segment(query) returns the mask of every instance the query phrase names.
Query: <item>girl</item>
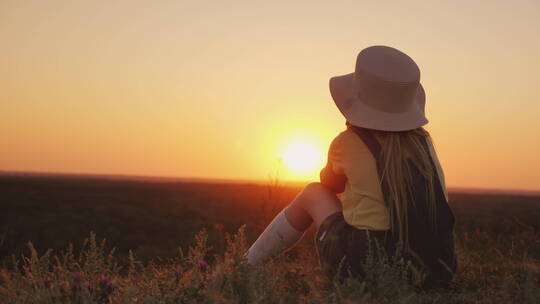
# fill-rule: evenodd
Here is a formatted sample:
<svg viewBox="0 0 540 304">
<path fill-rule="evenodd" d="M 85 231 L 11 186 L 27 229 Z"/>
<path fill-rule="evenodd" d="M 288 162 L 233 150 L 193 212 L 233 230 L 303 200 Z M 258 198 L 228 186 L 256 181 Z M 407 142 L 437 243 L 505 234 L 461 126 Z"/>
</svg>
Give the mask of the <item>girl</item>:
<svg viewBox="0 0 540 304">
<path fill-rule="evenodd" d="M 302 237 L 304 231 L 313 223 L 318 227 L 315 241 L 320 262 L 328 271 L 330 275 L 335 275 L 340 265 L 346 270 L 342 273 L 362 274 L 362 265 L 371 243 L 377 243 L 389 254 L 393 255 L 397 250 L 418 269 L 425 273 L 424 288 L 446 285 L 452 278 L 457 266 L 453 235 L 455 217 L 448 205 L 448 198 L 443 173 L 428 132 L 421 127 L 428 122 L 424 114 L 425 94 L 420 81 L 420 69 L 410 57 L 396 49 L 384 46 L 372 46 L 361 51 L 357 57 L 354 73 L 330 78 L 330 91 L 335 104 L 346 119 L 347 129 L 339 134 L 331 143 L 326 167 L 320 173 L 320 183 L 309 183 L 287 207 L 277 215 L 246 253 L 248 264 L 260 263 L 290 247 Z"/>
</svg>

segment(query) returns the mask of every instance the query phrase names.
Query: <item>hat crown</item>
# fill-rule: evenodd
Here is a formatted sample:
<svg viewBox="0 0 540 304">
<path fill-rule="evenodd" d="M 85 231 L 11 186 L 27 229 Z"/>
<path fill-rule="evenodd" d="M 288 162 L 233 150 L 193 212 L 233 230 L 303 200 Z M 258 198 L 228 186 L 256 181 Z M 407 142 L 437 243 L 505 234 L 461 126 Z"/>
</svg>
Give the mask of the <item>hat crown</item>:
<svg viewBox="0 0 540 304">
<path fill-rule="evenodd" d="M 332 77 L 329 82 L 330 92 L 335 103 L 348 122 L 353 125 L 370 129 L 389 131 L 402 131 L 411 130 L 424 125 L 428 122 L 424 111 L 426 99 L 425 92 L 420 82 L 420 69 L 411 57 L 392 47 L 378 45 L 365 48 L 358 54 L 354 73 Z"/>
<path fill-rule="evenodd" d="M 373 46 L 364 49 L 358 54 L 356 63 L 355 72 L 356 75 L 369 75 L 383 81 L 402 83 L 418 83 L 420 80 L 420 70 L 419 68 L 412 58 L 397 49 L 385 46 Z"/>
<path fill-rule="evenodd" d="M 373 108 L 389 113 L 400 113 L 408 111 L 414 105 L 418 91 L 420 78 L 420 70 L 414 61 L 407 55 L 396 49 L 385 46 L 373 46 L 362 50 L 358 55 L 355 69 L 354 78 L 358 100 Z"/>
</svg>

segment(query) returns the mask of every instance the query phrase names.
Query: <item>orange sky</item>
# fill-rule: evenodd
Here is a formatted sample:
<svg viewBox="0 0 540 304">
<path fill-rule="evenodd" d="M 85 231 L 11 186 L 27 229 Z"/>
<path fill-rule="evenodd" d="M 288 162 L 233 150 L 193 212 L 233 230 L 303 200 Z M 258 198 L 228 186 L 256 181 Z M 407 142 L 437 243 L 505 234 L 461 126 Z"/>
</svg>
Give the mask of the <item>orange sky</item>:
<svg viewBox="0 0 540 304">
<path fill-rule="evenodd" d="M 307 138 L 325 152 L 332 138 L 344 127 L 344 120 L 333 104 L 328 89 L 328 78 L 353 71 L 356 54 L 363 48 L 375 44 L 393 45 L 413 57 L 420 67 L 427 98 L 428 129 L 433 135 L 449 186 L 540 190 L 540 5 L 538 1 L 448 1 L 444 4 L 425 1 L 366 2 L 362 1 L 199 1 L 22 1 L 1 0 L 0 8 L 0 170 L 150 175 L 221 178 L 266 179 L 274 169 L 279 151 L 290 138 Z M 299 176 L 283 171 L 283 179 L 316 178 L 316 171 Z"/>
</svg>

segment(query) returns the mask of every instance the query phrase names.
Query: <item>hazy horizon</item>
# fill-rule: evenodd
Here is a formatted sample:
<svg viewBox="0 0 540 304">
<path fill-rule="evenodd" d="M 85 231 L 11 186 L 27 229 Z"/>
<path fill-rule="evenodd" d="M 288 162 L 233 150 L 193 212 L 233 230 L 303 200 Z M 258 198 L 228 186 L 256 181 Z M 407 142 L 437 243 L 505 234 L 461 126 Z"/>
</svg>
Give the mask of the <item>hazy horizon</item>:
<svg viewBox="0 0 540 304">
<path fill-rule="evenodd" d="M 266 179 L 244 179 L 224 178 L 202 177 L 172 176 L 144 175 L 107 174 L 84 173 L 78 172 L 41 172 L 19 171 L 8 171 L 0 170 L 0 176 L 30 176 L 34 177 L 38 176 L 53 177 L 89 177 L 89 178 L 121 180 L 152 181 L 164 182 L 169 181 L 212 183 L 252 184 L 259 185 L 269 185 L 272 181 L 270 178 Z M 532 189 L 506 188 L 461 187 L 447 186 L 449 192 L 475 193 L 498 194 L 521 194 L 540 195 L 540 190 Z M 302 186 L 312 181 L 307 180 L 303 181 L 299 180 L 282 180 L 278 178 L 278 184 L 289 186 Z"/>
</svg>

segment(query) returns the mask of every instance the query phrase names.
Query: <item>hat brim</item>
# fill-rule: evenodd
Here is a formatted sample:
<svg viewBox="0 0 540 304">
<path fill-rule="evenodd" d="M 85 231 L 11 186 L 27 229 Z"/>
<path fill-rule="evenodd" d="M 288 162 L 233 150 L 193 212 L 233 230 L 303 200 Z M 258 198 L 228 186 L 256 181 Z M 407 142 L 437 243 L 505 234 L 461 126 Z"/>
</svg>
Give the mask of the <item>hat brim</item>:
<svg viewBox="0 0 540 304">
<path fill-rule="evenodd" d="M 425 91 L 420 83 L 414 104 L 406 112 L 393 113 L 382 111 L 369 106 L 360 100 L 355 92 L 354 79 L 354 73 L 344 75 L 334 77 L 330 79 L 329 83 L 331 95 L 336 105 L 348 122 L 356 126 L 371 129 L 386 131 L 405 131 L 418 128 L 428 123 L 424 113 L 425 101 Z"/>
</svg>

